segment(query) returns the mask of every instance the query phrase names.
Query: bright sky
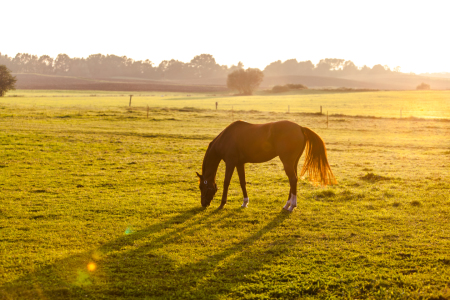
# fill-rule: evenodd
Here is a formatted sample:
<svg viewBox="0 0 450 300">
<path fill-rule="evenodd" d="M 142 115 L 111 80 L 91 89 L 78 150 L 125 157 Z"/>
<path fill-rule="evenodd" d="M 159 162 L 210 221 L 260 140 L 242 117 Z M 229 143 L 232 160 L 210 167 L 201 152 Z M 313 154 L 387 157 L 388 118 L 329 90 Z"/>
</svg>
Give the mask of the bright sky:
<svg viewBox="0 0 450 300">
<path fill-rule="evenodd" d="M 211 0 L 131 0 L 127 1 L 79 0 L 75 1 L 25 0 L 21 1 L 5 0 L 1 3 L 0 27 L 2 31 L 0 42 L 0 53 L 12 56 L 19 52 L 56 57 L 61 52 L 73 57 L 85 57 L 96 53 L 122 55 L 138 60 L 149 59 L 157 65 L 163 60 L 175 59 L 188 62 L 195 56 L 203 53 L 212 54 L 219 64 L 232 65 L 242 61 L 245 67 L 257 67 L 262 69 L 273 61 L 295 58 L 299 61 L 310 60 L 316 64 L 321 58 L 340 58 L 353 61 L 357 66 L 381 64 L 393 68 L 400 65 L 402 72 L 450 72 L 449 0 L 408 1 L 402 0 L 353 1 L 343 0 L 299 0 L 295 1 Z"/>
</svg>

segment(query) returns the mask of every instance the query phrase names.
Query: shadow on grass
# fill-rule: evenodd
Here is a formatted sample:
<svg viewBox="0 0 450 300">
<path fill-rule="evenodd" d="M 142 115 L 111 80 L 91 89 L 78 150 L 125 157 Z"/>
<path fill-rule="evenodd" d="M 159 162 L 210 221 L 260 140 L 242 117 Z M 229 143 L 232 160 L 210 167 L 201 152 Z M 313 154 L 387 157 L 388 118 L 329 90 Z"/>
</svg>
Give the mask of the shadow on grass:
<svg viewBox="0 0 450 300">
<path fill-rule="evenodd" d="M 164 222 L 156 224 L 142 230 L 122 236 L 94 250 L 71 256 L 36 270 L 0 287 L 0 299 L 110 299 L 114 298 L 129 299 L 212 299 L 232 293 L 249 279 L 252 274 L 262 269 L 264 265 L 284 254 L 288 246 L 279 248 L 280 244 L 288 244 L 290 240 L 261 242 L 262 238 L 268 233 L 279 226 L 290 214 L 283 212 L 279 213 L 263 227 L 256 232 L 243 237 L 210 255 L 204 253 L 208 248 L 208 243 L 197 245 L 186 242 L 185 238 L 194 236 L 200 232 L 207 232 L 215 225 L 224 226 L 242 213 L 243 209 L 227 210 L 205 210 L 201 208 L 195 208 L 186 211 Z M 172 250 L 183 246 L 183 252 L 190 256 L 185 264 L 182 259 L 173 259 Z M 253 245 L 260 242 L 265 245 L 254 253 L 249 249 Z M 234 227 L 236 231 L 245 231 L 245 226 Z"/>
</svg>

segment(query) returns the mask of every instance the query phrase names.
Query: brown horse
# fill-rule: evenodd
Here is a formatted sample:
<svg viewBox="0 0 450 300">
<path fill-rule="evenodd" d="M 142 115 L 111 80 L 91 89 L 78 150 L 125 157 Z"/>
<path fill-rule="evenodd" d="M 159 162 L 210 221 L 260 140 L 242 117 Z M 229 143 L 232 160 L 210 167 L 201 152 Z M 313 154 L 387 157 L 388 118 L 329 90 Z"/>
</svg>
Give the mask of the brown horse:
<svg viewBox="0 0 450 300">
<path fill-rule="evenodd" d="M 242 121 L 236 121 L 223 130 L 210 144 L 205 154 L 202 167 L 202 175 L 196 173 L 200 179 L 201 203 L 203 207 L 209 206 L 217 190 L 215 180 L 219 162 L 224 159 L 226 167 L 222 199 L 219 209 L 226 205 L 228 188 L 235 168 L 237 169 L 241 187 L 243 192 L 244 200 L 242 207 L 247 207 L 249 200 L 246 188 L 244 163 L 260 163 L 268 161 L 278 156 L 283 163 L 285 172 L 289 179 L 290 189 L 288 200 L 284 208 L 292 212 L 297 204 L 297 165 L 306 146 L 306 154 L 305 163 L 301 171 L 300 177 L 307 173 L 310 181 L 315 184 L 319 183 L 324 185 L 337 183 L 328 163 L 325 145 L 322 139 L 310 129 L 289 121 L 282 121 L 263 124 L 252 124 Z"/>
</svg>

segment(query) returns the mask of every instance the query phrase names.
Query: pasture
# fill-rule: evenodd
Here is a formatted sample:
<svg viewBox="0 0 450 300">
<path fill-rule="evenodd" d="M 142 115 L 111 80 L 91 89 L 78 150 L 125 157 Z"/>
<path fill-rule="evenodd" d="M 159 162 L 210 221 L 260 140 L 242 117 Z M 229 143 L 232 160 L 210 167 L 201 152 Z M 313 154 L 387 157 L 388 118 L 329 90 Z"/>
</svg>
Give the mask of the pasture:
<svg viewBox="0 0 450 300">
<path fill-rule="evenodd" d="M 136 93 L 129 108 L 129 93 L 87 91 L 18 91 L 0 99 L 0 299 L 368 299 L 450 299 L 450 91 L 339 93 L 312 91 L 277 95 L 259 94 L 247 97 L 232 97 L 226 94 Z M 248 209 L 241 209 L 242 195 L 236 171 L 233 177 L 225 210 L 218 210 L 224 173 L 223 162 L 219 167 L 217 182 L 219 190 L 210 208 L 201 208 L 197 175 L 209 142 L 231 122 L 240 119 L 256 124 L 286 119 L 310 128 L 320 135 L 327 145 L 329 162 L 339 185 L 317 188 L 304 181 L 299 182 L 297 207 L 292 214 L 282 211 L 289 189 L 288 180 L 278 159 L 262 164 L 246 164 L 247 186 L 250 202 Z M 327 129 L 326 116 L 317 114 L 320 105 L 331 113 Z M 220 110 L 213 110 L 216 100 Z M 399 118 L 400 108 L 404 118 Z"/>
</svg>

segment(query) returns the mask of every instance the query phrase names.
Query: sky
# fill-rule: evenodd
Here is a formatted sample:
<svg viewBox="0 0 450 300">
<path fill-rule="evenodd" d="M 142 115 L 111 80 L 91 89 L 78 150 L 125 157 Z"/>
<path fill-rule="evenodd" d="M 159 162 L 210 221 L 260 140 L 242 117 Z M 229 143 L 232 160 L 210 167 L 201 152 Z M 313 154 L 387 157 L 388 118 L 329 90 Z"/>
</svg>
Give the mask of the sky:
<svg viewBox="0 0 450 300">
<path fill-rule="evenodd" d="M 338 58 L 353 61 L 357 66 L 381 64 L 393 68 L 400 66 L 405 73 L 450 72 L 450 41 L 449 36 L 450 20 L 447 16 L 450 6 L 450 0 L 406 1 L 402 0 L 352 1 L 299 0 L 295 1 L 236 0 L 192 0 L 188 1 L 152 0 L 105 1 L 101 0 L 29 1 L 2 0 L 1 7 L 0 27 L 2 31 L 0 42 L 0 54 L 14 56 L 18 53 L 56 56 L 61 53 L 74 57 L 84 57 L 98 53 L 125 56 L 138 60 L 150 59 L 156 66 L 163 60 L 176 59 L 188 63 L 194 56 L 205 53 L 213 55 L 217 63 L 230 66 L 241 61 L 245 67 L 263 68 L 274 61 L 294 58 L 300 61 L 310 60 L 315 64 L 325 58 Z"/>
</svg>

